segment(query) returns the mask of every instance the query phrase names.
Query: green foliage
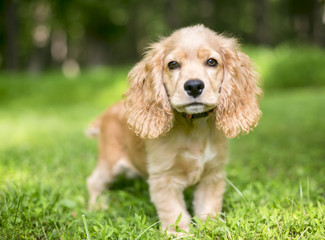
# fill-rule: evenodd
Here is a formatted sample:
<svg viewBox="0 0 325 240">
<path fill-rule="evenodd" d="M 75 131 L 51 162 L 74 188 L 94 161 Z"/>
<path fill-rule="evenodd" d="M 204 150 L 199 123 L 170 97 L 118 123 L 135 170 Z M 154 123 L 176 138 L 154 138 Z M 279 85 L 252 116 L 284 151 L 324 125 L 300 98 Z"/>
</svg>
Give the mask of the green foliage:
<svg viewBox="0 0 325 240">
<path fill-rule="evenodd" d="M 99 69 L 83 73 L 80 77 L 72 80 L 66 79 L 58 71 L 36 76 L 25 74 L 0 74 L 0 239 L 168 239 L 164 231 L 160 231 L 157 214 L 150 200 L 147 184 L 142 179 L 129 180 L 123 177 L 118 178 L 109 192 L 103 195 L 108 199 L 108 210 L 87 211 L 87 193 L 85 181 L 95 166 L 97 153 L 96 141 L 87 139 L 82 133 L 87 124 L 110 104 L 119 100 L 126 87 L 125 78 L 129 67 L 119 68 Z M 246 136 L 242 136 L 230 142 L 230 161 L 227 167 L 228 179 L 227 189 L 224 198 L 223 214 L 219 218 L 202 221 L 194 219 L 189 233 L 176 239 L 324 239 L 325 208 L 324 169 L 325 143 L 323 134 L 325 130 L 325 113 L 323 105 L 325 101 L 325 89 L 322 82 L 318 82 L 317 88 L 284 89 L 278 92 L 278 79 L 272 80 L 268 67 L 278 59 L 286 59 L 278 53 L 285 50 L 276 50 L 276 57 L 267 49 L 247 49 L 247 51 L 261 67 L 267 89 L 267 93 L 261 103 L 263 116 L 257 129 Z M 288 71 L 284 79 L 291 78 L 292 71 Z M 185 196 L 191 196 L 193 189 L 188 189 Z M 306 54 L 305 59 L 318 54 Z M 265 81 L 274 81 L 271 85 Z"/>
<path fill-rule="evenodd" d="M 258 48 L 250 47 L 244 48 L 248 54 L 257 64 L 257 70 L 261 73 L 264 88 L 269 89 L 275 89 L 284 88 L 284 89 L 297 87 L 316 86 L 325 86 L 325 53 L 324 49 L 304 46 L 296 47 L 285 45 L 283 46 L 279 46 L 275 48 Z"/>
<path fill-rule="evenodd" d="M 102 105 L 104 107 L 119 99 L 126 88 L 126 82 L 127 72 L 131 67 L 102 68 L 98 68 L 84 72 L 78 77 L 73 79 L 69 79 L 59 72 L 49 72 L 45 74 L 35 74 L 21 73 L 17 74 L 5 73 L 1 73 L 0 88 L 0 104 L 5 104 L 9 103 L 18 107 L 24 105 L 28 108 L 33 107 L 47 108 L 50 106 L 59 106 L 63 107 L 69 105 L 73 105 L 81 102 L 85 103 Z"/>
</svg>

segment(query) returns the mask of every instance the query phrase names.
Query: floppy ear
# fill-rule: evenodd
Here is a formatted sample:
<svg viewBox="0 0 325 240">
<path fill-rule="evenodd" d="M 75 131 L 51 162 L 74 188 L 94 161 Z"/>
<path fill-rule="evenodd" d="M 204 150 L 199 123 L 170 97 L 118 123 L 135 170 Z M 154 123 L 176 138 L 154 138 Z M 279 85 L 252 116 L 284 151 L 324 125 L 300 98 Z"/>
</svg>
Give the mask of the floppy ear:
<svg viewBox="0 0 325 240">
<path fill-rule="evenodd" d="M 153 44 L 142 60 L 142 61 L 135 65 L 128 75 L 128 80 L 130 84 L 129 90 L 125 94 L 126 97 L 125 102 L 127 122 L 129 126 L 139 137 L 152 139 L 156 138 L 162 134 L 168 132 L 172 126 L 173 122 L 173 111 L 168 100 L 168 97 L 163 82 L 163 47 L 161 43 Z"/>
<path fill-rule="evenodd" d="M 258 96 L 262 95 L 262 90 L 257 86 L 258 82 L 258 75 L 254 70 L 251 61 L 247 55 L 237 50 L 237 43 L 232 39 L 232 45 L 221 49 L 224 60 L 224 78 L 221 86 L 217 114 L 216 113 L 217 126 L 227 137 L 232 138 L 241 133 L 247 133 L 255 127 L 257 126 L 261 113 L 258 104 Z"/>
</svg>

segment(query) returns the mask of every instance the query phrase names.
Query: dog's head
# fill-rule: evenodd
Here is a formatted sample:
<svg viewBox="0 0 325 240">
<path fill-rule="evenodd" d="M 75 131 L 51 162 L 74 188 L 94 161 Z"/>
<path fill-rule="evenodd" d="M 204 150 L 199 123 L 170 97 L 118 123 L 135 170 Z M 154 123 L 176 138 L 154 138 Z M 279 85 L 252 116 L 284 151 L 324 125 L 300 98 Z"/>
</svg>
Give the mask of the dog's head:
<svg viewBox="0 0 325 240">
<path fill-rule="evenodd" d="M 191 116 L 214 111 L 216 119 L 216 126 L 229 138 L 235 137 L 242 132 L 247 133 L 256 126 L 261 113 L 258 106 L 258 96 L 263 93 L 257 85 L 258 75 L 253 69 L 251 62 L 248 56 L 239 51 L 236 40 L 219 35 L 201 25 L 185 28 L 175 32 L 170 36 L 152 45 L 144 57 L 130 72 L 128 76 L 130 87 L 126 94 L 126 112 L 128 124 L 140 137 L 153 139 L 170 130 L 173 125 L 175 111 Z"/>
</svg>

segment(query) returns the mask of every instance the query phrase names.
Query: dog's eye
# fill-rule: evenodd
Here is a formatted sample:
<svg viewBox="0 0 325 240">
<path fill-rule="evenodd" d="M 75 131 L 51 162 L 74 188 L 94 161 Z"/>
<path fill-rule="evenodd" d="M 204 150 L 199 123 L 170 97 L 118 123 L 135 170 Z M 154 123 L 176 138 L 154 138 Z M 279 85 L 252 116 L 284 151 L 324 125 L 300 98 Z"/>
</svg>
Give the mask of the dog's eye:
<svg viewBox="0 0 325 240">
<path fill-rule="evenodd" d="M 207 65 L 211 67 L 216 67 L 218 64 L 217 60 L 212 58 L 211 58 L 207 60 Z"/>
<path fill-rule="evenodd" d="M 170 70 L 174 70 L 175 69 L 180 68 L 180 64 L 179 63 L 175 61 L 172 61 L 168 63 L 168 67 Z"/>
</svg>

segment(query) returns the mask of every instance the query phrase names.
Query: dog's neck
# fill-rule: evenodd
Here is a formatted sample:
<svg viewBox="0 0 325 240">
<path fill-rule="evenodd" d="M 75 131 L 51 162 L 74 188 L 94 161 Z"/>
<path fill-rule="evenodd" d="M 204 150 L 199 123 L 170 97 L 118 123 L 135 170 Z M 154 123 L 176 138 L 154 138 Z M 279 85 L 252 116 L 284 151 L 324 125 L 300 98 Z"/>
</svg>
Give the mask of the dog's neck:
<svg viewBox="0 0 325 240">
<path fill-rule="evenodd" d="M 201 113 L 194 114 L 182 113 L 182 116 L 188 119 L 193 119 L 204 118 L 208 116 L 212 113 L 213 113 L 214 109 L 211 109 L 211 110 Z"/>
<path fill-rule="evenodd" d="M 169 134 L 177 134 L 174 136 L 178 136 L 179 135 L 181 131 L 182 136 L 184 135 L 189 137 L 188 141 L 200 141 L 203 139 L 205 139 L 212 134 L 213 136 L 217 130 L 215 121 L 216 123 L 215 111 L 213 111 L 206 116 L 202 116 L 197 118 L 188 118 L 181 113 L 176 111 L 174 113 L 174 118 L 173 127 L 170 131 Z"/>
</svg>

